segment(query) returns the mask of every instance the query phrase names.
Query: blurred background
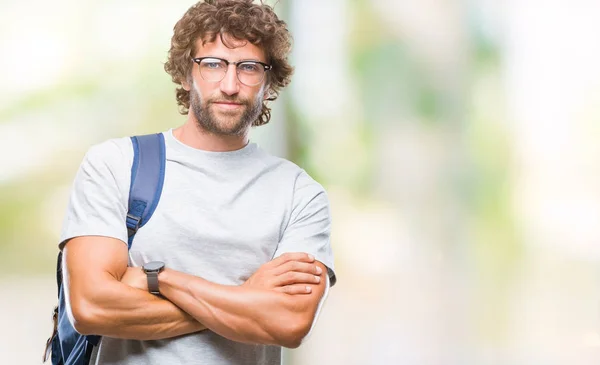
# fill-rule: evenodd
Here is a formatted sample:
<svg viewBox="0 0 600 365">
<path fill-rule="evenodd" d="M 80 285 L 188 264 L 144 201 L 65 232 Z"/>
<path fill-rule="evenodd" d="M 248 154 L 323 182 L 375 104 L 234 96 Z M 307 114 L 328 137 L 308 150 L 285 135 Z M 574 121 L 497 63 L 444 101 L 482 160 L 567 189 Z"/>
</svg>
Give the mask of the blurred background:
<svg viewBox="0 0 600 365">
<path fill-rule="evenodd" d="M 600 1 L 594 0 L 461 0 L 280 0 L 274 9 L 288 22 L 295 39 L 292 60 L 297 70 L 290 86 L 273 105 L 274 115 L 269 125 L 253 130 L 252 139 L 270 152 L 296 162 L 327 188 L 331 202 L 334 222 L 332 236 L 338 279 L 311 338 L 301 348 L 285 353 L 286 364 L 416 364 L 421 365 L 503 364 L 596 364 L 600 362 L 600 32 Z M 56 301 L 55 264 L 59 234 L 72 180 L 86 150 L 93 144 L 115 137 L 161 131 L 184 123 L 177 111 L 173 85 L 163 68 L 174 24 L 194 1 L 172 0 L 0 1 L 0 308 L 0 352 L 3 364 L 40 364 L 43 346 L 51 330 L 50 312 Z"/>
</svg>

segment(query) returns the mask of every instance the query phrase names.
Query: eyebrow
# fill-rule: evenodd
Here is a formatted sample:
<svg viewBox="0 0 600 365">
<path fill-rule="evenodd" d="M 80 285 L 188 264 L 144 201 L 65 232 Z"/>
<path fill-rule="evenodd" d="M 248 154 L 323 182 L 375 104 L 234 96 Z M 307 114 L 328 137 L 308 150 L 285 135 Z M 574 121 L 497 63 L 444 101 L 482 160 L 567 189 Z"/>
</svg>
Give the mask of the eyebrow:
<svg viewBox="0 0 600 365">
<path fill-rule="evenodd" d="M 237 61 L 232 61 L 228 60 L 225 58 L 216 56 L 208 55 L 207 56 L 203 56 L 195 57 L 196 58 L 213 58 L 222 60 L 226 60 L 229 62 L 238 62 L 236 63 L 243 62 L 261 62 L 266 63 L 266 62 L 258 60 L 259 59 L 245 58 L 241 59 Z"/>
</svg>

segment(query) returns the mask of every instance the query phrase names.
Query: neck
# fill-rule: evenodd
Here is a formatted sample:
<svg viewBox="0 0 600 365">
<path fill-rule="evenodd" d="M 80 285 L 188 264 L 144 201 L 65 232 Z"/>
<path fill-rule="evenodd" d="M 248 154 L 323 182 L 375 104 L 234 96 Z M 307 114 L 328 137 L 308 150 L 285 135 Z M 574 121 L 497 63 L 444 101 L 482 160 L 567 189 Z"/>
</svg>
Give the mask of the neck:
<svg viewBox="0 0 600 365">
<path fill-rule="evenodd" d="M 174 137 L 181 142 L 193 148 L 207 151 L 220 152 L 234 151 L 241 149 L 248 144 L 248 129 L 243 135 L 220 135 L 208 132 L 199 126 L 193 117 L 189 117 L 185 124 L 173 130 Z"/>
</svg>

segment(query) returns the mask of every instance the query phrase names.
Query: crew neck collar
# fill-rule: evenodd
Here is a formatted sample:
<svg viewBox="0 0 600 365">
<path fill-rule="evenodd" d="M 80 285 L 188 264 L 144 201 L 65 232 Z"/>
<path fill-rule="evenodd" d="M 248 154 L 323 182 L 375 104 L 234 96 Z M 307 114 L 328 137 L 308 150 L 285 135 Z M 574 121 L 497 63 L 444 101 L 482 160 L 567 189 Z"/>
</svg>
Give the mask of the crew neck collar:
<svg viewBox="0 0 600 365">
<path fill-rule="evenodd" d="M 248 155 L 255 151 L 257 148 L 257 144 L 250 142 L 240 149 L 231 151 L 224 151 L 220 152 L 197 149 L 185 144 L 177 139 L 173 134 L 173 130 L 172 128 L 165 132 L 164 131 L 165 141 L 168 146 L 180 152 L 205 158 L 215 158 L 222 159 L 237 158 Z"/>
</svg>

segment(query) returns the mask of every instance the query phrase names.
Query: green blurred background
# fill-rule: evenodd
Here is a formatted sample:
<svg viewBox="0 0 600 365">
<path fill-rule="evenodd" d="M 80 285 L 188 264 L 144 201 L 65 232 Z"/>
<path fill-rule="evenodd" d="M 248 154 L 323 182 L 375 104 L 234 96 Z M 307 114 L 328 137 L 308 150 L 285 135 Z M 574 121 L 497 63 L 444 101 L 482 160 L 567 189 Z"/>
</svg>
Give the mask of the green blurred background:
<svg viewBox="0 0 600 365">
<path fill-rule="evenodd" d="M 287 21 L 294 35 L 293 65 L 297 68 L 291 85 L 273 105 L 272 123 L 254 130 L 251 138 L 271 153 L 294 160 L 327 188 L 334 218 L 332 238 L 339 282 L 333 289 L 313 335 L 300 349 L 285 353 L 287 364 L 432 364 L 597 364 L 600 360 L 600 108 L 600 1 L 594 0 L 565 1 L 421 0 L 280 0 L 274 9 Z M 0 351 L 2 364 L 38 364 L 51 327 L 50 312 L 56 300 L 54 269 L 59 234 L 72 180 L 87 148 L 110 138 L 165 130 L 184 123 L 177 111 L 173 85 L 163 68 L 174 24 L 194 1 L 170 0 L 0 1 L 0 313 Z"/>
</svg>

